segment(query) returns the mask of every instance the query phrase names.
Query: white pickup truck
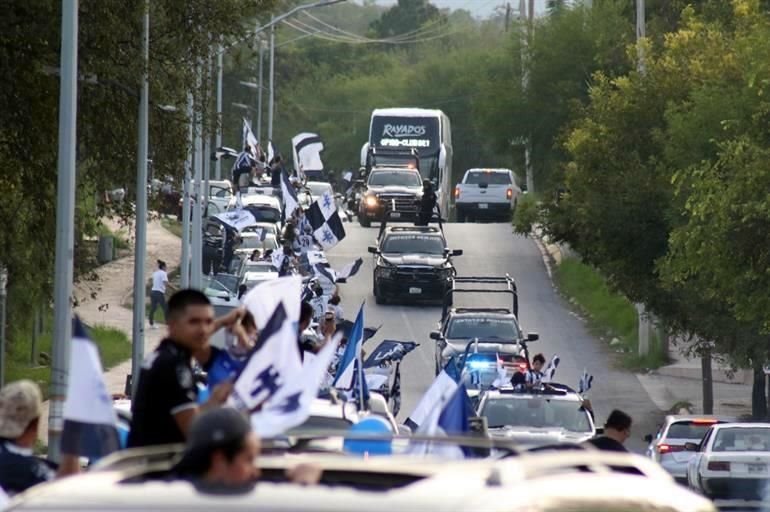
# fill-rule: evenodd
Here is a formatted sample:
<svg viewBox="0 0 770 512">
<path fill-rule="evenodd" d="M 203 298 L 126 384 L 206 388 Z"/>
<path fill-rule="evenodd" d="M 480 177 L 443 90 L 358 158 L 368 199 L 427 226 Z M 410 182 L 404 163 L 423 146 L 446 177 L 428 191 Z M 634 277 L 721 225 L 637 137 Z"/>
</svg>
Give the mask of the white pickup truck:
<svg viewBox="0 0 770 512">
<path fill-rule="evenodd" d="M 458 223 L 482 218 L 489 219 L 509 220 L 516 206 L 519 197 L 522 191 L 516 184 L 513 171 L 507 169 L 469 169 L 465 174 L 462 181 L 456 187 L 454 192 L 455 206 Z"/>
</svg>

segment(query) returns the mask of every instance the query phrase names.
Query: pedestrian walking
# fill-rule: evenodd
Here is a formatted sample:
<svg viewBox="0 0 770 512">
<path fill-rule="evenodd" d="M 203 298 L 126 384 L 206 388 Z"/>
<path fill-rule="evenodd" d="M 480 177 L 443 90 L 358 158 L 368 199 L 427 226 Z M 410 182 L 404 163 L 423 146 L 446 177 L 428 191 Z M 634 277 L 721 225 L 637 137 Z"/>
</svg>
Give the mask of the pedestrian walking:
<svg viewBox="0 0 770 512">
<path fill-rule="evenodd" d="M 167 323 L 168 309 L 165 297 L 166 289 L 168 282 L 168 276 L 166 270 L 166 264 L 163 260 L 158 260 L 158 269 L 152 275 L 151 302 L 149 314 L 149 323 L 151 328 L 155 328 L 154 321 L 155 311 L 159 305 L 164 314 L 164 323 Z"/>
</svg>

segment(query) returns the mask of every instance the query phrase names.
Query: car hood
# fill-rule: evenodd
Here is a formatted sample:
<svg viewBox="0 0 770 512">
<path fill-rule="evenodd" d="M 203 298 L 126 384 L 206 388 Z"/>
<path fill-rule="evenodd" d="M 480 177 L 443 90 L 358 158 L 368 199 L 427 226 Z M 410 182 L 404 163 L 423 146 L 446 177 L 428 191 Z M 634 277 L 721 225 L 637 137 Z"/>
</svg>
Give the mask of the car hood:
<svg viewBox="0 0 770 512">
<path fill-rule="evenodd" d="M 564 429 L 546 428 L 539 428 L 520 426 L 506 426 L 501 428 L 489 428 L 488 431 L 493 438 L 499 438 L 513 441 L 517 444 L 529 447 L 533 447 L 564 443 L 580 443 L 592 438 L 593 434 L 589 432 L 572 432 Z"/>
<path fill-rule="evenodd" d="M 395 194 L 399 193 L 413 196 L 418 195 L 422 195 L 422 188 L 418 187 L 390 186 L 384 186 L 380 187 L 372 186 L 368 186 L 367 192 L 376 194 L 387 193 L 391 193 Z"/>
<path fill-rule="evenodd" d="M 381 259 L 390 264 L 396 266 L 408 265 L 421 266 L 429 266 L 434 267 L 443 265 L 447 259 L 443 256 L 424 254 L 383 254 Z"/>
<path fill-rule="evenodd" d="M 516 343 L 506 342 L 495 343 L 485 342 L 479 342 L 479 353 L 497 353 L 519 355 L 522 349 L 522 347 Z M 464 352 L 467 345 L 473 340 L 467 339 L 450 339 L 446 340 L 448 348 L 452 349 L 456 352 Z"/>
</svg>

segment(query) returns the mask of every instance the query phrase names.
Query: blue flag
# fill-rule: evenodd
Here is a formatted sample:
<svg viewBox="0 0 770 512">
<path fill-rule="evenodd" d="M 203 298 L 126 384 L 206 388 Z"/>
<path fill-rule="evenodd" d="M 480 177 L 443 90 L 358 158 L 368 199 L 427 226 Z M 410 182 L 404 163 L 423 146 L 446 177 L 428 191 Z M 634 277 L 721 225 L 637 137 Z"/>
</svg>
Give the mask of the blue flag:
<svg viewBox="0 0 770 512">
<path fill-rule="evenodd" d="M 355 365 L 355 361 L 360 360 L 364 334 L 364 305 L 362 304 L 348 337 L 348 341 L 338 366 L 333 385 L 337 389 L 351 389 L 354 384 L 354 374 L 358 373 Z"/>
</svg>

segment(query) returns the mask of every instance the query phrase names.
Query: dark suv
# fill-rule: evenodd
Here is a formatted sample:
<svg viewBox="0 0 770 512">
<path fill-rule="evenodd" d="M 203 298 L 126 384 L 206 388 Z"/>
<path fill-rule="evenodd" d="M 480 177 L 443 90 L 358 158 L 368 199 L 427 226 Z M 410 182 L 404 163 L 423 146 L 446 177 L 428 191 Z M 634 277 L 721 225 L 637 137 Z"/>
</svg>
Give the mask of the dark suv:
<svg viewBox="0 0 770 512">
<path fill-rule="evenodd" d="M 452 283 L 456 272 L 451 257 L 462 255 L 462 250 L 448 250 L 443 233 L 439 228 L 431 226 L 421 227 L 409 226 L 384 228 L 378 240 L 378 245 L 367 248 L 374 256 L 373 292 L 377 304 L 383 304 L 390 300 L 397 299 L 428 300 L 442 300 L 446 292 L 452 288 Z"/>
<path fill-rule="evenodd" d="M 374 168 L 369 174 L 366 185 L 366 190 L 359 204 L 358 219 L 361 226 L 369 227 L 372 221 L 380 222 L 386 219 L 393 221 L 412 221 L 416 220 L 419 207 L 419 201 L 422 197 L 422 176 L 418 170 L 409 168 Z"/>
</svg>

